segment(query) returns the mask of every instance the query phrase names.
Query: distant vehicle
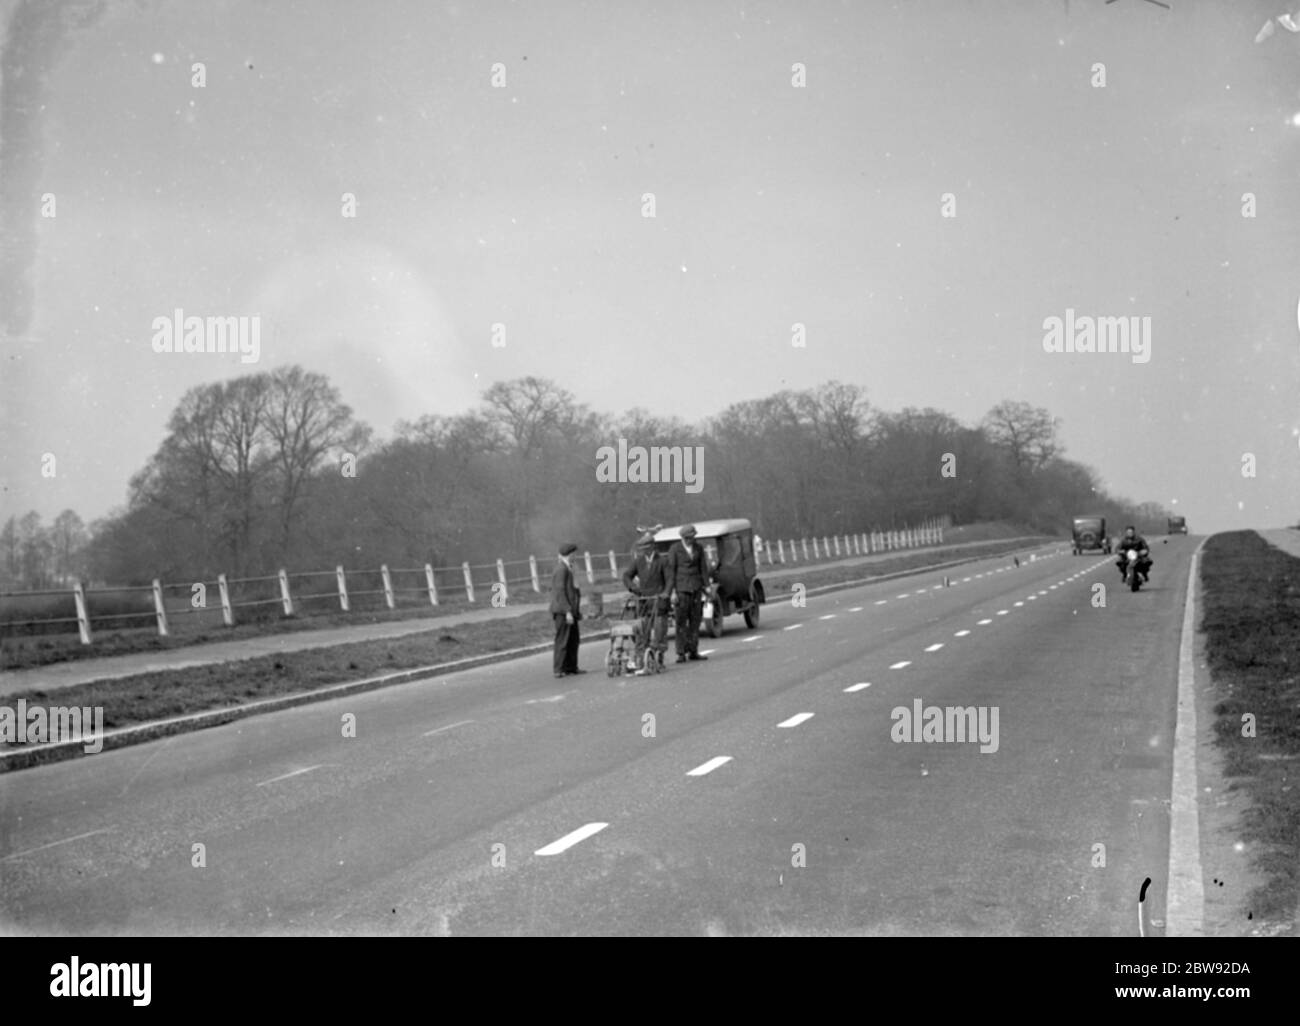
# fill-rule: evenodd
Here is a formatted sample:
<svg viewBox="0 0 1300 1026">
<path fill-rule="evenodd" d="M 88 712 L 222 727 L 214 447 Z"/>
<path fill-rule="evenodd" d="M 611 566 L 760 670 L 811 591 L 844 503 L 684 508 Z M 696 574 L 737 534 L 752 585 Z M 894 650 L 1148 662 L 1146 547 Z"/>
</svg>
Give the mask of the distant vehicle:
<svg viewBox="0 0 1300 1026">
<path fill-rule="evenodd" d="M 1168 528 L 1167 533 L 1172 534 L 1180 533 L 1187 534 L 1188 530 L 1185 518 L 1181 516 L 1169 517 L 1167 524 Z"/>
<path fill-rule="evenodd" d="M 1073 554 L 1077 556 L 1084 551 L 1099 550 L 1107 554 L 1112 552 L 1111 540 L 1106 534 L 1106 522 L 1104 517 L 1083 516 L 1072 519 Z"/>
<path fill-rule="evenodd" d="M 723 519 L 692 522 L 697 531 L 696 542 L 704 548 L 711 564 L 719 567 L 719 582 L 706 596 L 701 626 L 714 638 L 722 636 L 724 617 L 738 612 L 743 614 L 747 627 L 753 629 L 759 625 L 761 603 L 765 602 L 764 586 L 758 576 L 752 525 L 747 519 Z M 656 550 L 665 552 L 678 542 L 683 524 L 661 529 L 654 534 Z"/>
</svg>

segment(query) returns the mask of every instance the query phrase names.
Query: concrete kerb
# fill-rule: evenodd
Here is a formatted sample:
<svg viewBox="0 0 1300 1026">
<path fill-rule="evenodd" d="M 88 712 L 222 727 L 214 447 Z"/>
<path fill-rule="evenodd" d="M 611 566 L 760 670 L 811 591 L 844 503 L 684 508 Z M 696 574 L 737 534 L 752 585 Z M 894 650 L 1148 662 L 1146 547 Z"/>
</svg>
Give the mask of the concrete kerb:
<svg viewBox="0 0 1300 1026">
<path fill-rule="evenodd" d="M 553 643 L 544 642 L 482 655 L 304 691 L 234 706 L 106 731 L 102 737 L 104 751 L 222 725 L 244 718 L 448 674 L 457 671 L 507 661 L 550 650 Z M 30 746 L 20 751 L 0 753 L 0 773 L 63 761 L 86 755 L 84 740 Z M 831 592 L 907 576 L 916 576 L 948 567 L 997 557 L 977 556 L 854 581 L 816 587 L 808 590 L 808 594 Z M 582 635 L 580 644 L 608 639 L 610 630 Z"/>
</svg>

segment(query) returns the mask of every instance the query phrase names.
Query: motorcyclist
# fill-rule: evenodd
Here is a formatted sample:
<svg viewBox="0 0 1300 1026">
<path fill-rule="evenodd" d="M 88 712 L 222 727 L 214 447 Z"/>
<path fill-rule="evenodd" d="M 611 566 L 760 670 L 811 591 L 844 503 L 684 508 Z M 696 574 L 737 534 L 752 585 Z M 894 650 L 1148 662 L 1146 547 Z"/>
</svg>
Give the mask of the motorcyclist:
<svg viewBox="0 0 1300 1026">
<path fill-rule="evenodd" d="M 1143 583 L 1149 580 L 1149 572 L 1154 562 L 1150 557 L 1150 549 L 1144 538 L 1138 534 L 1133 526 L 1129 525 L 1125 529 L 1124 533 L 1117 546 L 1118 557 L 1117 564 L 1122 578 L 1126 575 L 1127 559 L 1127 552 L 1131 549 L 1136 549 L 1138 554 L 1138 561 L 1137 570 L 1141 575 Z"/>
<path fill-rule="evenodd" d="M 634 653 L 633 665 L 628 668 L 639 674 L 645 673 L 645 655 L 648 644 L 662 655 L 666 649 L 667 616 L 669 609 L 669 584 L 667 576 L 667 559 L 656 552 L 653 533 L 648 531 L 637 540 L 634 559 L 622 573 L 622 582 L 629 592 L 645 600 L 640 604 L 641 628 Z"/>
</svg>

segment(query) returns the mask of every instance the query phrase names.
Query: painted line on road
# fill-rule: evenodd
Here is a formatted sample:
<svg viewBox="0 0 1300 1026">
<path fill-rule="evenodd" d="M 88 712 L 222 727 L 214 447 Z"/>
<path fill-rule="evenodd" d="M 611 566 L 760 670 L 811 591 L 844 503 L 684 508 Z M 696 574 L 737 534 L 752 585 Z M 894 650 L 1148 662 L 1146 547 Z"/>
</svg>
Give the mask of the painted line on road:
<svg viewBox="0 0 1300 1026">
<path fill-rule="evenodd" d="M 1190 563 L 1179 653 L 1177 712 L 1171 792 L 1169 862 L 1166 903 L 1166 936 L 1204 935 L 1204 891 L 1200 853 L 1196 755 L 1197 734 L 1194 647 L 1196 590 L 1202 541 L 1193 554 Z"/>
<path fill-rule="evenodd" d="M 889 669 L 899 669 L 904 668 L 912 664 L 910 661 L 901 661 L 890 666 Z"/>
<path fill-rule="evenodd" d="M 862 690 L 871 686 L 869 682 L 861 682 L 843 689 L 845 693 L 853 693 Z"/>
<path fill-rule="evenodd" d="M 259 783 L 255 786 L 262 786 L 301 775 L 315 770 L 321 767 L 322 763 L 317 765 L 299 769 L 281 775 Z"/>
<path fill-rule="evenodd" d="M 61 845 L 105 833 L 113 832 L 117 827 L 109 827 L 81 834 L 22 851 L 13 853 L 0 858 L 0 862 L 18 858 Z"/>
<path fill-rule="evenodd" d="M 742 643 L 746 643 L 758 640 L 762 637 L 759 635 L 753 635 L 742 639 Z"/>
<path fill-rule="evenodd" d="M 857 612 L 862 611 L 863 607 L 850 607 L 849 612 Z"/>
<path fill-rule="evenodd" d="M 804 625 L 801 623 L 797 623 L 784 627 L 783 630 L 788 631 L 801 628 Z"/>
<path fill-rule="evenodd" d="M 428 737 L 462 726 L 477 722 L 472 720 L 460 721 L 424 733 L 422 736 Z"/>
<path fill-rule="evenodd" d="M 887 604 L 887 600 L 882 600 L 879 600 L 874 603 L 876 605 L 882 605 Z"/>
<path fill-rule="evenodd" d="M 820 620 L 827 620 L 831 619 L 836 618 L 836 614 L 827 614 L 819 617 Z"/>
<path fill-rule="evenodd" d="M 964 629 L 955 633 L 954 636 L 957 637 L 963 637 L 968 635 L 972 632 L 968 629 Z"/>
<path fill-rule="evenodd" d="M 699 652 L 700 655 L 709 655 L 711 654 L 716 650 L 712 649 L 701 649 Z"/>
<path fill-rule="evenodd" d="M 985 619 L 977 622 L 977 625 L 988 625 L 994 622 L 990 619 Z"/>
<path fill-rule="evenodd" d="M 925 652 L 933 652 L 938 650 L 944 647 L 944 643 L 936 643 L 924 649 Z"/>
<path fill-rule="evenodd" d="M 702 776 L 709 773 L 732 760 L 731 756 L 720 756 L 709 760 L 703 764 L 688 772 L 686 775 L 691 776 Z"/>
<path fill-rule="evenodd" d="M 1024 603 L 1023 601 L 1016 601 L 1016 602 L 1012 604 L 1016 607 L 1023 607 Z"/>
<path fill-rule="evenodd" d="M 553 703 L 564 699 L 568 693 L 564 693 L 555 695 L 540 699 L 526 700 L 525 704 Z"/>
<path fill-rule="evenodd" d="M 610 824 L 606 823 L 593 822 L 589 823 L 534 852 L 538 856 L 549 856 L 559 854 L 571 847 L 606 828 Z"/>
<path fill-rule="evenodd" d="M 795 715 L 782 722 L 777 724 L 777 728 L 791 728 L 797 726 L 806 721 L 815 715 L 810 712 L 804 712 Z"/>
</svg>

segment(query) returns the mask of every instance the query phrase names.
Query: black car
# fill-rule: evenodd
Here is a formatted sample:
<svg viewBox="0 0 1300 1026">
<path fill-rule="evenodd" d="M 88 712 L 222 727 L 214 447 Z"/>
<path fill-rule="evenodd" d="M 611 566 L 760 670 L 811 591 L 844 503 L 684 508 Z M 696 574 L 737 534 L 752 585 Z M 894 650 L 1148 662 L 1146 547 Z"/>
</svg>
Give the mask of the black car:
<svg viewBox="0 0 1300 1026">
<path fill-rule="evenodd" d="M 1180 515 L 1175 517 L 1169 517 L 1167 523 L 1168 528 L 1167 533 L 1172 534 L 1180 533 L 1187 534 L 1188 530 L 1185 518 Z"/>
<path fill-rule="evenodd" d="M 1109 555 L 1112 551 L 1111 542 L 1106 533 L 1106 522 L 1104 517 L 1073 517 L 1072 527 L 1073 555 L 1079 555 L 1082 551 L 1099 550 Z"/>
</svg>

